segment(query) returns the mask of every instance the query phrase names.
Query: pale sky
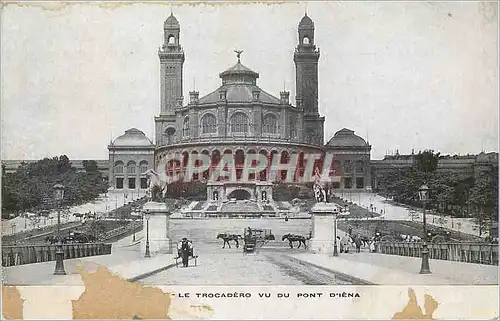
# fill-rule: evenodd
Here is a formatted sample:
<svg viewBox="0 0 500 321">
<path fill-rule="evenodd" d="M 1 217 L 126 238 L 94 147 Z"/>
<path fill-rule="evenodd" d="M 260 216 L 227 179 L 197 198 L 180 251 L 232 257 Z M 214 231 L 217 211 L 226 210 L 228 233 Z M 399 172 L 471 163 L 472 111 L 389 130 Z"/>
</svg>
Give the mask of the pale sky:
<svg viewBox="0 0 500 321">
<path fill-rule="evenodd" d="M 321 52 L 319 63 L 319 112 L 325 117 L 325 141 L 345 126 L 368 140 L 372 146 L 372 159 L 380 159 L 389 150 L 410 153 L 412 149 L 433 149 L 444 154 L 460 154 L 498 151 L 498 4 L 473 2 L 398 3 L 394 2 L 299 2 L 280 4 L 172 5 L 173 11 L 181 26 L 181 41 L 186 57 L 184 68 L 184 95 L 186 104 L 194 85 L 202 97 L 220 86 L 218 74 L 236 63 L 234 48 L 243 50 L 242 63 L 260 74 L 257 85 L 278 97 L 284 85 L 291 93 L 291 102 L 295 102 L 295 70 L 293 52 L 297 42 L 297 26 L 306 9 L 315 24 L 315 41 Z M 132 126 L 142 130 L 153 139 L 154 117 L 159 114 L 159 63 L 157 52 L 163 38 L 163 22 L 170 14 L 171 4 L 133 4 L 111 7 L 83 4 L 56 6 L 54 11 L 38 6 L 7 5 L 1 11 L 1 63 L 2 159 L 34 159 L 65 154 L 72 159 L 108 159 L 107 144 Z"/>
</svg>

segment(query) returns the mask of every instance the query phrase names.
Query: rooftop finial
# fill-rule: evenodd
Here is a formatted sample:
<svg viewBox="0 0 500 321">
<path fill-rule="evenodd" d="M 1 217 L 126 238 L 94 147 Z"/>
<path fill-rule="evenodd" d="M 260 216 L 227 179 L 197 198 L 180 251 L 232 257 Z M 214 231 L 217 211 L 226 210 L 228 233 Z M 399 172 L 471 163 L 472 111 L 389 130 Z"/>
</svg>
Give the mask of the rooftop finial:
<svg viewBox="0 0 500 321">
<path fill-rule="evenodd" d="M 233 51 L 237 54 L 238 62 L 240 62 L 240 58 L 241 54 L 243 51 L 244 50 L 235 50 Z"/>
</svg>

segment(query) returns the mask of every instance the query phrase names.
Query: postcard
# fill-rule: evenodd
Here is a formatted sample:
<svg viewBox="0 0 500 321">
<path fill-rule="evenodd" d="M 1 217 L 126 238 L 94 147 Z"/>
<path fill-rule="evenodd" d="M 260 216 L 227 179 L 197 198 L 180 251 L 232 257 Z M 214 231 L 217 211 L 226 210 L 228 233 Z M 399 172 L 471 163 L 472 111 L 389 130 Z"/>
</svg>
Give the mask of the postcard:
<svg viewBox="0 0 500 321">
<path fill-rule="evenodd" d="M 2 165 L 2 317 L 6 319 L 198 319 L 387 320 L 391 319 L 482 320 L 499 319 L 498 202 L 498 2 L 428 2 L 118 1 L 98 2 L 2 1 L 1 45 Z"/>
</svg>

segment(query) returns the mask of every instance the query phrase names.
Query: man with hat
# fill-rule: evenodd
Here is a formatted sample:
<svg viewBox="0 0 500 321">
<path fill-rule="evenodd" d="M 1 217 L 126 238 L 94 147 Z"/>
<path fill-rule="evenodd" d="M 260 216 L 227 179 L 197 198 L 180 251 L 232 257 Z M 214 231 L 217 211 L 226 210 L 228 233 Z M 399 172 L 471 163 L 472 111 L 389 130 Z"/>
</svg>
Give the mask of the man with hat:
<svg viewBox="0 0 500 321">
<path fill-rule="evenodd" d="M 178 243 L 177 247 L 178 253 L 178 257 L 182 258 L 182 262 L 184 267 L 187 267 L 188 265 L 189 256 L 193 256 L 193 249 L 192 242 L 190 241 L 185 237 Z"/>
</svg>

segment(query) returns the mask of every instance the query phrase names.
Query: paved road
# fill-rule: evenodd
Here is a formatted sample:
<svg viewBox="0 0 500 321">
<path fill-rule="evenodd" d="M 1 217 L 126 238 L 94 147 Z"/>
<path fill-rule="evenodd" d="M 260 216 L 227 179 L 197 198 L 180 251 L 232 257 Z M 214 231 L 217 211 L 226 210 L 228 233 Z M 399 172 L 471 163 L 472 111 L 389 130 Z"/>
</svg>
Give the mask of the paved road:
<svg viewBox="0 0 500 321">
<path fill-rule="evenodd" d="M 200 255 L 197 266 L 194 266 L 194 261 L 190 261 L 190 266 L 186 268 L 180 267 L 170 269 L 140 281 L 144 284 L 169 285 L 332 285 L 349 284 L 348 282 L 339 280 L 330 272 L 299 261 L 287 256 L 286 253 L 304 253 L 304 250 L 291 250 L 283 246 L 280 250 L 276 245 L 271 249 L 262 248 L 257 254 L 243 254 L 242 249 L 226 249 L 223 253 L 215 254 Z"/>
<path fill-rule="evenodd" d="M 191 267 L 185 268 L 180 267 L 168 270 L 141 281 L 143 284 L 188 285 L 292 285 L 309 284 L 313 285 L 328 284 L 344 284 L 329 273 L 308 265 L 307 266 L 287 257 L 286 254 L 299 253 L 305 253 L 305 249 L 290 249 L 287 241 L 281 241 L 281 237 L 288 232 L 307 236 L 311 228 L 311 220 L 291 220 L 287 222 L 283 220 L 251 219 L 214 219 L 210 220 L 172 220 L 170 224 L 171 232 L 174 243 L 184 237 L 188 238 L 193 241 L 195 254 L 199 254 L 198 266 L 194 266 L 194 261 L 190 262 Z M 222 249 L 223 241 L 216 238 L 218 233 L 226 233 L 243 234 L 243 229 L 250 226 L 252 228 L 262 228 L 271 229 L 277 240 L 268 243 L 255 254 L 244 254 L 242 249 L 243 241 L 237 249 L 233 241 L 230 248 Z"/>
</svg>

